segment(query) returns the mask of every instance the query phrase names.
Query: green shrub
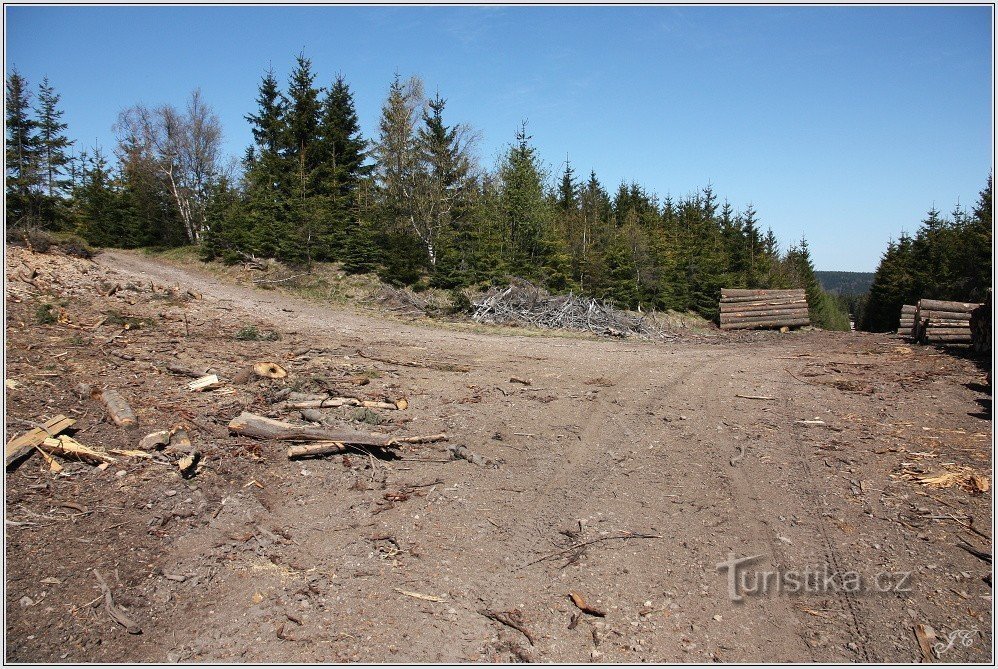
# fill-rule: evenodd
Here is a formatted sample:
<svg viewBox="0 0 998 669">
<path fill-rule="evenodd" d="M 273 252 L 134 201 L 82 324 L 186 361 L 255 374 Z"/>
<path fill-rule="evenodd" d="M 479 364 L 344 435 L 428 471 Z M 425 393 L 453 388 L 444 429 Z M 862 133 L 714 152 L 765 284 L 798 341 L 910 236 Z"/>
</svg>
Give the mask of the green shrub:
<svg viewBox="0 0 998 669">
<path fill-rule="evenodd" d="M 45 325 L 57 323 L 57 313 L 54 306 L 46 303 L 37 305 L 35 312 L 35 316 L 38 323 Z"/>
</svg>

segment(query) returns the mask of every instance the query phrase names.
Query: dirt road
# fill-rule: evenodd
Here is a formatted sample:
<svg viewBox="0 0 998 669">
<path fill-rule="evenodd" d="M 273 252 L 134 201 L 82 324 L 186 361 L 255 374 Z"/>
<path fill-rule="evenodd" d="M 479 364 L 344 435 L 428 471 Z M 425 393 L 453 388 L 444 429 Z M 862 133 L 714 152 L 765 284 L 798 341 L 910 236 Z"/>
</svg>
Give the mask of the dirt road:
<svg viewBox="0 0 998 669">
<path fill-rule="evenodd" d="M 124 252 L 106 252 L 87 270 L 89 278 L 196 289 L 204 298 L 174 304 L 137 293 L 126 309 L 160 324 L 131 331 L 93 330 L 102 348 L 68 343 L 79 332 L 29 322 L 40 296 L 21 283 L 21 302 L 9 302 L 8 377 L 23 380 L 8 396 L 8 414 L 28 421 L 79 406 L 83 441 L 134 449 L 134 437 L 102 421 L 99 407 L 69 392 L 84 376 L 127 389 L 148 432 L 185 417 L 201 425 L 194 435 L 207 454 L 203 471 L 190 480 L 145 461 L 116 464 L 104 472 L 82 463 L 53 478 L 37 455 L 7 477 L 7 531 L 8 660 L 256 662 L 528 660 L 562 662 L 920 661 L 914 626 L 932 626 L 943 661 L 988 661 L 991 657 L 991 565 L 957 546 L 960 541 L 991 554 L 991 493 L 922 485 L 903 472 L 937 473 L 961 466 L 992 478 L 990 390 L 973 361 L 886 335 L 804 332 L 659 343 L 481 333 L 391 321 L 219 281 L 203 271 Z M 266 413 L 270 387 L 263 383 L 225 395 L 192 395 L 175 376 L 151 372 L 166 358 L 217 369 L 221 378 L 268 356 L 287 366 L 296 388 L 343 369 L 372 376 L 366 391 L 407 398 L 410 407 L 385 428 L 420 434 L 439 432 L 491 462 L 483 466 L 451 459 L 446 444 L 411 447 L 396 461 L 358 455 L 289 462 L 282 446 L 226 436 L 225 423 L 244 409 Z M 144 630 L 132 636 L 89 602 L 100 594 L 89 568 L 111 575 L 112 590 Z M 70 322 L 92 321 L 109 305 L 95 294 L 69 299 Z M 281 332 L 278 342 L 237 342 L 231 333 L 248 324 Z M 605 617 L 580 612 L 568 593 L 579 593 Z M 50 378 L 29 373 L 60 352 Z M 725 561 L 747 557 L 731 587 Z M 25 255 L 8 264 L 44 265 L 42 256 Z M 73 499 L 87 512 L 57 506 Z"/>
</svg>

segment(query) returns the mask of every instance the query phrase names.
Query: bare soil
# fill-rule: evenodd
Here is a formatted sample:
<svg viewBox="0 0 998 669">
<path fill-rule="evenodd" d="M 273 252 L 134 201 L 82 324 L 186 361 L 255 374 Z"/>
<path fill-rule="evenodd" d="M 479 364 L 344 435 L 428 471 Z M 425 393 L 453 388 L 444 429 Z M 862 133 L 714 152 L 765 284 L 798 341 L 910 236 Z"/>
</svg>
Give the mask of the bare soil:
<svg viewBox="0 0 998 669">
<path fill-rule="evenodd" d="M 992 565 L 959 545 L 992 554 L 992 490 L 919 483 L 919 475 L 969 470 L 991 481 L 991 390 L 981 366 L 958 353 L 911 345 L 896 335 L 815 332 L 696 335 L 665 343 L 539 336 L 398 322 L 222 281 L 203 270 L 124 252 L 104 252 L 93 261 L 7 249 L 7 439 L 60 412 L 76 419 L 76 440 L 109 449 L 134 449 L 141 435 L 184 423 L 204 456 L 195 476 L 183 479 L 173 464 L 121 455 L 107 468 L 60 459 L 64 471 L 55 475 L 37 452 L 5 476 L 7 662 L 457 662 L 461 661 L 638 662 L 918 662 L 922 657 L 913 627 L 922 623 L 935 629 L 941 661 L 992 662 Z M 408 399 L 405 411 L 377 411 L 387 423 L 356 427 L 402 435 L 447 432 L 447 443 L 405 446 L 396 460 L 359 453 L 289 461 L 285 445 L 228 435 L 227 422 L 244 410 L 298 422 L 297 414 L 272 412 L 274 394 L 287 387 L 380 400 Z M 771 590 L 731 601 L 722 561 L 758 555 L 750 570 L 853 572 L 865 579 L 861 593 L 835 587 L 795 594 Z M 97 401 L 73 392 L 79 382 L 116 388 L 137 411 L 138 430 L 115 427 Z M 168 362 L 212 370 L 226 383 L 220 391 L 190 393 L 187 378 L 165 371 Z M 93 569 L 105 577 L 115 600 L 142 628 L 132 635 L 107 614 Z M 259 361 L 278 362 L 290 372 L 286 379 L 232 383 L 239 370 Z M 450 458 L 449 446 L 461 445 L 488 461 L 484 466 Z M 276 341 L 236 339 L 245 327 L 280 333 Z M 581 612 L 568 593 L 578 593 L 604 617 Z M 352 408 L 322 410 L 345 424 L 357 416 Z M 336 386 L 347 375 L 370 377 L 368 386 Z M 55 322 L 42 324 L 38 306 L 51 304 Z M 871 586 L 884 573 L 887 593 Z"/>
</svg>

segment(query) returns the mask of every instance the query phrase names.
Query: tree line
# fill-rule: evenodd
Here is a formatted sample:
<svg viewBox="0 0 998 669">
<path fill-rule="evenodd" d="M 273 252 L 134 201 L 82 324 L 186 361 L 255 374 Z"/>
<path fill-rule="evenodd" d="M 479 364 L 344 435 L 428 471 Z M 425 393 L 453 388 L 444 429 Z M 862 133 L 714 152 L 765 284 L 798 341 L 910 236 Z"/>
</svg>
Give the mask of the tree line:
<svg viewBox="0 0 998 669">
<path fill-rule="evenodd" d="M 949 217 L 943 216 L 933 205 L 913 237 L 903 232 L 896 241 L 890 242 L 879 263 L 869 293 L 859 306 L 861 328 L 872 331 L 892 331 L 896 329 L 903 304 L 915 304 L 922 298 L 970 302 L 981 302 L 992 285 L 992 201 L 993 175 L 989 175 L 976 204 L 969 213 L 958 203 Z"/>
<path fill-rule="evenodd" d="M 420 78 L 395 76 L 384 100 L 375 137 L 363 138 L 350 87 L 341 75 L 321 86 L 309 59 L 300 54 L 284 88 L 271 70 L 262 76 L 253 111 L 246 115 L 254 140 L 237 165 L 225 164 L 221 151 L 222 129 L 218 118 L 196 90 L 183 108 L 136 106 L 123 111 L 114 126 L 117 141 L 112 162 L 98 149 L 70 156 L 56 96 L 50 93 L 47 122 L 41 96 L 33 117 L 24 79 L 15 72 L 8 77 L 8 223 L 74 231 L 96 245 L 124 247 L 198 245 L 203 258 L 235 263 L 250 257 L 271 257 L 299 265 L 338 261 L 347 272 L 374 272 L 392 284 L 450 289 L 503 283 L 516 275 L 558 292 L 577 291 L 629 308 L 690 310 L 714 318 L 720 287 L 807 288 L 815 324 L 847 330 L 848 318 L 841 306 L 818 286 L 806 239 L 781 250 L 771 229 L 763 230 L 753 205 L 737 210 L 708 186 L 681 197 L 660 197 L 637 183 L 622 183 L 611 192 L 592 170 L 582 178 L 568 159 L 554 171 L 545 166 L 523 124 L 494 167 L 483 165 L 476 152 L 478 136 L 470 126 L 449 119 L 445 97 L 428 95 Z M 13 138 L 21 139 L 20 164 L 10 161 Z M 45 174 L 60 185 L 47 190 Z M 65 140 L 53 152 L 53 136 Z"/>
</svg>

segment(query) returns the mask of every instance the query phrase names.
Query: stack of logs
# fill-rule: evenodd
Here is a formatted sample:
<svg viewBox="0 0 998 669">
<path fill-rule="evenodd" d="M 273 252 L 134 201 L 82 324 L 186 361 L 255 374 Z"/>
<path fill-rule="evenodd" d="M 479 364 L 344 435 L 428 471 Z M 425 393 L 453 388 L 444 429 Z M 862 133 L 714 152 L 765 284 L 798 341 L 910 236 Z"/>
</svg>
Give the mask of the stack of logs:
<svg viewBox="0 0 998 669">
<path fill-rule="evenodd" d="M 722 289 L 720 304 L 720 326 L 721 330 L 736 329 L 797 327 L 809 325 L 808 305 L 805 290 Z"/>
<path fill-rule="evenodd" d="M 912 335 L 915 322 L 915 317 L 917 309 L 917 305 L 903 305 L 899 322 L 898 330 L 898 334 Z"/>
<path fill-rule="evenodd" d="M 992 350 L 992 292 L 989 288 L 984 303 L 971 313 L 970 325 L 973 349 L 977 354 L 989 358 Z"/>
<path fill-rule="evenodd" d="M 918 301 L 912 337 L 919 343 L 948 345 L 972 343 L 970 322 L 972 313 L 980 304 L 924 299 Z"/>
</svg>

